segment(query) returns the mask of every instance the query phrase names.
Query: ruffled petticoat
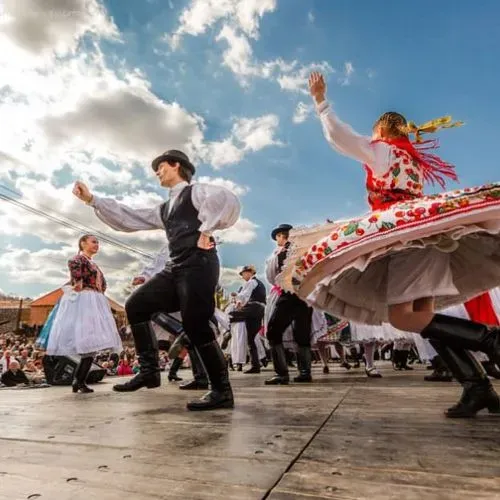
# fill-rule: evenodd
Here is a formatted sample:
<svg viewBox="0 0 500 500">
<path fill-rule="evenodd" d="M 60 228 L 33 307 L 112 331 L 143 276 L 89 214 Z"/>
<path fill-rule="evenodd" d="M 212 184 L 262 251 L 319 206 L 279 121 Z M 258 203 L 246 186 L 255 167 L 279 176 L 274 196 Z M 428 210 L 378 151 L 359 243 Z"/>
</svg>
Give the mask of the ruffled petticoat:
<svg viewBox="0 0 500 500">
<path fill-rule="evenodd" d="M 500 284 L 500 182 L 490 185 L 427 196 L 394 204 L 389 209 L 371 212 L 356 219 L 291 231 L 290 238 L 293 244 L 282 273 L 278 277 L 278 286 L 296 293 L 310 304 L 335 316 L 365 324 L 378 325 L 388 321 L 388 304 L 395 304 L 425 297 L 435 297 L 437 309 L 464 302 Z"/>
<path fill-rule="evenodd" d="M 65 356 L 87 354 L 109 349 L 115 352 L 122 352 L 122 343 L 107 298 L 101 293 L 91 290 L 76 292 L 69 287 L 64 287 L 64 293 L 60 300 L 58 309 L 51 328 L 47 347 L 47 355 Z"/>
</svg>

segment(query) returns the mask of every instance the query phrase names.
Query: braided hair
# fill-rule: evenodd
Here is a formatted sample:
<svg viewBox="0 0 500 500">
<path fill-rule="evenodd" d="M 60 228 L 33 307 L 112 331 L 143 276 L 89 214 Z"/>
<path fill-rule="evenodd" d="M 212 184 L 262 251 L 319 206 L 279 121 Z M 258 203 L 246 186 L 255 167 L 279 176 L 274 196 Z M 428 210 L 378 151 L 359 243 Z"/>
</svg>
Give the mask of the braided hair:
<svg viewBox="0 0 500 500">
<path fill-rule="evenodd" d="M 405 117 L 399 113 L 395 112 L 386 112 L 378 118 L 374 125 L 374 129 L 379 125 L 383 127 L 386 134 L 390 136 L 395 138 L 400 137 L 408 137 L 408 123 Z"/>
</svg>

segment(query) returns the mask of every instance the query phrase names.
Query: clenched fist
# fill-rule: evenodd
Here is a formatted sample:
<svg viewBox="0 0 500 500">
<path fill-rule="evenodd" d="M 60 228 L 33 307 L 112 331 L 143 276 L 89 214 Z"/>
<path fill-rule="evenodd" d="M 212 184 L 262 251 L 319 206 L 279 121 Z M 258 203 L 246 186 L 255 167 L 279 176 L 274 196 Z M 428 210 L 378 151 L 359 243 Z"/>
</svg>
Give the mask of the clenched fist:
<svg viewBox="0 0 500 500">
<path fill-rule="evenodd" d="M 132 281 L 132 285 L 135 286 L 139 285 L 144 284 L 146 280 L 144 276 L 135 276 Z"/>
<path fill-rule="evenodd" d="M 72 191 L 75 196 L 86 203 L 90 203 L 92 201 L 93 197 L 93 196 L 87 186 L 83 182 L 79 181 L 77 181 L 74 186 L 73 191 Z"/>
</svg>

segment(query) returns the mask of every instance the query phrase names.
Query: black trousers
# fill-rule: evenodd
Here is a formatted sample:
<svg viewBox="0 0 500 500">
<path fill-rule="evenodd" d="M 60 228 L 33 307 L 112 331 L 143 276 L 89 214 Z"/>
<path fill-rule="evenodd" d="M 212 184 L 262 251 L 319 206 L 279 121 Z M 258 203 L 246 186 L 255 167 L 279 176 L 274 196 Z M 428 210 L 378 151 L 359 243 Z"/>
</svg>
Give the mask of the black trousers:
<svg viewBox="0 0 500 500">
<path fill-rule="evenodd" d="M 310 341 L 312 318 L 312 308 L 294 294 L 284 292 L 278 299 L 268 325 L 267 332 L 267 337 L 271 346 L 282 344 L 284 332 L 292 323 L 292 327 L 294 339 L 298 346 L 303 347 L 310 347 Z"/>
<path fill-rule="evenodd" d="M 249 302 L 240 309 L 230 313 L 230 321 L 234 323 L 244 321 L 246 326 L 248 347 L 250 352 L 251 360 L 253 366 L 260 366 L 258 355 L 257 347 L 255 344 L 255 338 L 259 331 L 262 325 L 262 321 L 264 317 L 265 305 L 258 302 Z"/>
<path fill-rule="evenodd" d="M 215 292 L 219 277 L 220 265 L 216 252 L 199 249 L 193 249 L 192 253 L 181 263 L 169 265 L 133 293 L 126 302 L 125 307 L 132 330 L 135 330 L 133 325 L 149 321 L 152 315 L 159 312 L 172 313 L 177 311 L 181 312 L 185 332 L 194 346 L 199 346 L 215 340 L 214 332 L 209 324 L 215 309 Z"/>
</svg>

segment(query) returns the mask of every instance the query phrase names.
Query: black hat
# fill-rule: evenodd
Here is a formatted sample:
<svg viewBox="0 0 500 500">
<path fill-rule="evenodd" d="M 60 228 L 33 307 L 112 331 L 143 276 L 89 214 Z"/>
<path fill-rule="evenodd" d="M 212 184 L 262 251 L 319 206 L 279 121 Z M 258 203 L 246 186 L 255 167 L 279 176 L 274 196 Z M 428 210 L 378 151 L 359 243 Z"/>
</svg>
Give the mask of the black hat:
<svg viewBox="0 0 500 500">
<path fill-rule="evenodd" d="M 196 174 L 194 165 L 190 162 L 189 157 L 184 153 L 178 150 L 168 150 L 159 156 L 155 158 L 152 162 L 152 167 L 155 172 L 158 170 L 159 164 L 166 161 L 173 162 L 178 162 L 183 165 L 191 171 L 192 175 Z"/>
<path fill-rule="evenodd" d="M 271 235 L 272 239 L 275 240 L 278 233 L 287 232 L 289 232 L 292 228 L 293 230 L 293 226 L 289 224 L 280 224 L 279 226 L 272 230 Z"/>
<path fill-rule="evenodd" d="M 250 272 L 255 275 L 256 274 L 256 270 L 255 266 L 251 265 L 247 265 L 242 268 L 242 270 L 238 273 L 241 275 L 245 272 Z"/>
</svg>

